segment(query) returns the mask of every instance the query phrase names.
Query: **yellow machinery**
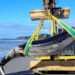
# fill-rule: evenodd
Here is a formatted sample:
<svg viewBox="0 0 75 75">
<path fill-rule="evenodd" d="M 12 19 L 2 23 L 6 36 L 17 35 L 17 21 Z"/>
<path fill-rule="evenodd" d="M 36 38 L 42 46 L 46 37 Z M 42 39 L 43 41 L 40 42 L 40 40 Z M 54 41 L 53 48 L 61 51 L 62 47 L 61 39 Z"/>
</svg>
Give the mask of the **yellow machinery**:
<svg viewBox="0 0 75 75">
<path fill-rule="evenodd" d="M 43 28 L 44 24 L 44 20 L 48 20 L 48 28 L 50 31 L 49 24 L 50 19 L 51 21 L 51 36 L 56 35 L 57 33 L 57 26 L 59 26 L 63 32 L 65 29 L 75 40 L 75 29 L 72 28 L 63 22 L 58 19 L 67 18 L 68 18 L 69 14 L 69 8 L 56 8 L 55 4 L 55 0 L 43 0 L 44 8 L 44 9 L 31 10 L 30 13 L 30 15 L 32 20 L 41 20 L 40 24 L 39 24 L 33 34 L 30 38 L 25 48 L 24 53 L 26 56 L 30 54 L 28 54 L 28 49 L 30 46 L 34 38 L 37 40 L 38 40 L 39 34 L 41 29 Z M 51 56 L 36 57 L 36 61 L 31 61 L 30 64 L 30 69 L 37 73 L 44 75 L 45 74 L 41 74 L 45 71 L 75 71 L 75 60 L 74 62 L 75 56 L 60 56 L 58 53 L 57 55 Z M 70 60 L 71 61 L 66 61 L 66 60 Z M 62 60 L 64 61 L 61 61 Z"/>
</svg>

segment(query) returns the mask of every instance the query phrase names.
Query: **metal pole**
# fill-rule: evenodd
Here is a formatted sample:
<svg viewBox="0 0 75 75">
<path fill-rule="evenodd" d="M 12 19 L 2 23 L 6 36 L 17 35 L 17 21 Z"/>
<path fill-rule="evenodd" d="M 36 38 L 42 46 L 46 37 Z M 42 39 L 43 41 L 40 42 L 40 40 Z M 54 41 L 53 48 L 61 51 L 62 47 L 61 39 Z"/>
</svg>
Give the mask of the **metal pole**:
<svg viewBox="0 0 75 75">
<path fill-rule="evenodd" d="M 54 29 L 53 18 L 52 20 L 51 18 L 51 38 L 54 34 L 54 31 L 53 33 Z"/>
<path fill-rule="evenodd" d="M 57 24 L 55 20 L 54 23 L 54 35 L 57 34 L 57 25 L 55 24 Z M 55 8 L 56 7 L 55 2 L 55 0 L 53 0 L 53 2 L 52 7 Z"/>
</svg>

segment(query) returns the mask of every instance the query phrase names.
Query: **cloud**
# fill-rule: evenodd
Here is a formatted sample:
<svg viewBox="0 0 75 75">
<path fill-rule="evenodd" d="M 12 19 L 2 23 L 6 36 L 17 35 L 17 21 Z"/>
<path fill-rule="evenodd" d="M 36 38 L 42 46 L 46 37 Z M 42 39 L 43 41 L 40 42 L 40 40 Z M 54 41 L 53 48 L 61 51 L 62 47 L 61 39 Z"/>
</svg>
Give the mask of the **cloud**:
<svg viewBox="0 0 75 75">
<path fill-rule="evenodd" d="M 75 27 L 74 23 L 75 25 L 75 20 L 71 19 L 67 20 L 67 19 L 62 22 L 64 22 L 68 25 L 72 27 L 74 26 Z"/>
<path fill-rule="evenodd" d="M 0 23 L 0 27 L 15 27 L 20 24 L 14 23 Z"/>
<path fill-rule="evenodd" d="M 31 25 L 27 24 L 23 24 L 13 23 L 0 23 L 0 38 L 16 38 L 18 36 L 23 36 L 32 35 L 32 34 L 36 28 L 38 24 L 29 24 Z M 68 25 L 72 27 L 75 27 L 75 26 L 74 23 L 75 25 L 75 20 L 70 21 L 72 20 L 65 20 L 64 22 Z M 41 33 L 49 33 L 50 35 L 50 32 L 48 32 L 48 27 L 45 23 L 45 27 L 44 25 L 45 29 L 44 32 L 42 29 Z M 51 27 L 50 24 L 49 27 Z M 51 29 L 50 28 L 50 30 L 51 30 Z"/>
<path fill-rule="evenodd" d="M 18 36 L 23 36 L 32 35 L 32 34 L 37 26 L 35 25 L 36 26 L 32 25 L 28 25 L 26 24 L 27 25 L 23 24 L 10 23 L 0 23 L 0 38 L 16 38 Z"/>
</svg>

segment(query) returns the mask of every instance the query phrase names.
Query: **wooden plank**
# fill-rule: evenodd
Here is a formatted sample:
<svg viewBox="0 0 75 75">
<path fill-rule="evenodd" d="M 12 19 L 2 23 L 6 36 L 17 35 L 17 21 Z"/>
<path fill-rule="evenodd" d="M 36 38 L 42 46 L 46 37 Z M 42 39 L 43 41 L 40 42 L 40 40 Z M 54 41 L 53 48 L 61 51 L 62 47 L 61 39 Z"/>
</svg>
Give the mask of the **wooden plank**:
<svg viewBox="0 0 75 75">
<path fill-rule="evenodd" d="M 63 18 L 68 18 L 69 16 L 69 8 L 53 8 L 51 11 L 53 15 L 57 17 L 58 18 L 62 19 Z M 29 12 L 32 20 L 41 20 L 45 15 L 45 9 L 38 9 L 36 10 L 32 10 Z M 45 19 L 48 19 L 48 15 L 46 15 Z"/>
<path fill-rule="evenodd" d="M 43 18 L 45 14 L 45 10 L 43 9 L 38 9 L 36 10 L 32 10 L 29 12 L 32 20 L 39 20 Z M 46 19 L 47 19 L 47 18 L 46 17 Z"/>
<path fill-rule="evenodd" d="M 75 60 L 72 60 L 68 61 L 32 61 L 30 62 L 30 66 L 31 70 L 38 71 L 75 71 Z"/>
<path fill-rule="evenodd" d="M 62 18 L 60 19 L 64 18 L 68 18 L 69 16 L 69 8 L 53 8 L 52 10 L 52 14 L 58 18 Z"/>
</svg>

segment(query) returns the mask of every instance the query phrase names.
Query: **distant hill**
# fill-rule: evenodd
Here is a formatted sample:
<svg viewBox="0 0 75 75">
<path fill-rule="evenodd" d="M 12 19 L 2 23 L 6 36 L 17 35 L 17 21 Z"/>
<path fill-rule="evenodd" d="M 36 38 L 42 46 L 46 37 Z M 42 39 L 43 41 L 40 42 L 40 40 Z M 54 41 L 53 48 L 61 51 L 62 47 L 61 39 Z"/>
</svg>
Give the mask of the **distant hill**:
<svg viewBox="0 0 75 75">
<path fill-rule="evenodd" d="M 44 39 L 47 38 L 52 36 L 49 34 L 40 34 L 39 37 L 39 39 Z M 19 36 L 21 37 L 17 37 L 16 39 L 21 40 L 27 40 L 32 36 Z"/>
<path fill-rule="evenodd" d="M 16 39 L 21 40 L 26 40 L 30 38 L 30 36 L 19 36 L 21 37 L 17 37 Z"/>
</svg>

